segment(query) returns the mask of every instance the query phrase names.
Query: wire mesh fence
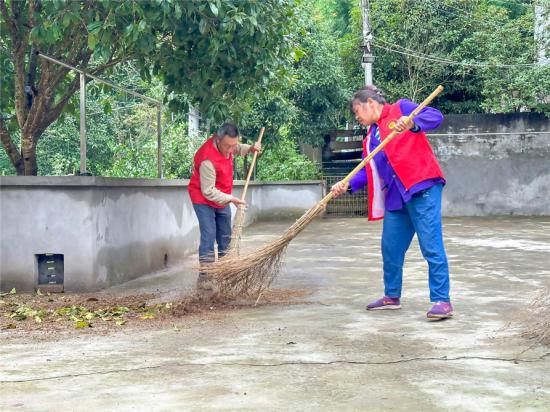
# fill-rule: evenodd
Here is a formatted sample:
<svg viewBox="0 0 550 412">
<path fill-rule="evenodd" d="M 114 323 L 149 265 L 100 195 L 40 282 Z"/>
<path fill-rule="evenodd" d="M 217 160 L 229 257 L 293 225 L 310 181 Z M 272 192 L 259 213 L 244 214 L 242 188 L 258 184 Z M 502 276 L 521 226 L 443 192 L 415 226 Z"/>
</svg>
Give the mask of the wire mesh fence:
<svg viewBox="0 0 550 412">
<path fill-rule="evenodd" d="M 367 190 L 360 190 L 350 194 L 342 195 L 328 203 L 325 216 L 328 217 L 368 217 L 368 195 Z M 323 176 L 325 187 L 329 190 L 333 185 L 345 176 Z"/>
</svg>

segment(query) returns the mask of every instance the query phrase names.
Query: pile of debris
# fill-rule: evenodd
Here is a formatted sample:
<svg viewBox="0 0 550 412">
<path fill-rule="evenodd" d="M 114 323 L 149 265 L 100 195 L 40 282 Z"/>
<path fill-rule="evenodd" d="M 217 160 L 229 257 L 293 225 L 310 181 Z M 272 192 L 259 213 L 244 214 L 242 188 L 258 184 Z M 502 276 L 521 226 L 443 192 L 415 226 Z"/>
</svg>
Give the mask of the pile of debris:
<svg viewBox="0 0 550 412">
<path fill-rule="evenodd" d="M 529 307 L 529 318 L 526 323 L 527 323 L 523 335 L 528 338 L 534 340 L 534 344 L 541 344 L 550 346 L 550 285 L 541 290 Z"/>
</svg>

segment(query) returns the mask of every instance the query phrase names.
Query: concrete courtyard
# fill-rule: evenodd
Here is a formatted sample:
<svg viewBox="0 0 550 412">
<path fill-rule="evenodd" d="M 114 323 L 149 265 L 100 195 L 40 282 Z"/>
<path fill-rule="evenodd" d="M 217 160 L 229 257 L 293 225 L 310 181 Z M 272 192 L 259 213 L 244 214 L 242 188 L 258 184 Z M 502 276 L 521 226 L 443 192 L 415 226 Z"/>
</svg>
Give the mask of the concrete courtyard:
<svg viewBox="0 0 550 412">
<path fill-rule="evenodd" d="M 382 294 L 381 256 L 379 250 L 381 225 L 362 219 L 318 219 L 290 244 L 284 268 L 274 287 L 310 292 L 294 304 L 251 307 L 192 318 L 178 331 L 166 328 L 125 330 L 107 335 L 35 341 L 21 338 L 0 340 L 0 411 L 193 410 L 268 410 L 517 411 L 550 411 L 550 348 L 528 346 L 532 343 L 520 337 L 518 322 L 537 289 L 550 282 L 550 218 L 505 217 L 501 218 L 444 218 L 444 233 L 450 264 L 455 319 L 441 322 L 427 322 L 425 312 L 429 309 L 426 265 L 414 240 L 406 261 L 402 310 L 367 313 L 364 305 Z M 119 291 L 157 291 L 172 297 L 190 290 L 193 283 L 192 256 L 184 266 L 113 288 Z M 282 233 L 291 221 L 258 223 L 244 230 L 245 248 L 254 247 Z M 10 331 L 0 331 L 5 338 Z"/>
</svg>

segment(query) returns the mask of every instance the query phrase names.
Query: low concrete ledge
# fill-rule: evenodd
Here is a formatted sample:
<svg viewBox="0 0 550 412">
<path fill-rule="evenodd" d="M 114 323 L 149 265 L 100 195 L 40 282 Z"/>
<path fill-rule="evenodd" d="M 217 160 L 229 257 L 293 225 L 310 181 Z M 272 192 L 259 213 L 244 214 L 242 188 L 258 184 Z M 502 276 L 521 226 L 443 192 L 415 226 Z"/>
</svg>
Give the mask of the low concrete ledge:
<svg viewBox="0 0 550 412">
<path fill-rule="evenodd" d="M 121 283 L 180 261 L 190 253 L 196 253 L 199 237 L 197 220 L 187 192 L 188 180 L 150 179 L 127 179 L 84 176 L 49 177 L 11 177 L 0 177 L 0 289 L 32 290 L 38 283 L 38 255 L 53 253 L 63 255 L 64 275 L 64 289 L 68 291 L 93 291 Z M 289 182 L 251 182 L 248 194 L 247 224 L 259 218 L 299 216 L 323 197 L 323 184 L 319 181 L 293 181 Z M 243 182 L 236 182 L 234 194 L 238 196 L 243 189 Z"/>
<path fill-rule="evenodd" d="M 0 176 L 0 187 L 22 186 L 27 187 L 46 187 L 50 186 L 67 187 L 172 187 L 187 187 L 189 183 L 189 179 L 155 179 L 133 178 L 101 177 L 97 176 Z M 320 184 L 320 180 L 307 180 L 305 181 L 251 181 L 249 186 L 306 185 L 312 185 Z M 241 180 L 237 180 L 233 183 L 235 187 L 244 186 L 245 181 Z"/>
</svg>

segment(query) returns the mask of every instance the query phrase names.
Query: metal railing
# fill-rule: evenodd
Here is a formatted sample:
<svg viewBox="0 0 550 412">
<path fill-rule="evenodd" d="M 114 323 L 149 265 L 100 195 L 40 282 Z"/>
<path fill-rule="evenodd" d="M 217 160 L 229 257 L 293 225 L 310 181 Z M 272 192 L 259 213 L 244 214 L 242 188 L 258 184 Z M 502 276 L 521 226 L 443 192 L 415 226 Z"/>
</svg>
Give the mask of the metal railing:
<svg viewBox="0 0 550 412">
<path fill-rule="evenodd" d="M 157 107 L 157 174 L 158 178 L 163 178 L 162 149 L 162 126 L 161 122 L 162 102 L 153 98 L 141 94 L 108 81 L 56 59 L 37 51 L 38 57 L 70 69 L 80 74 L 80 174 L 83 175 L 87 174 L 86 162 L 87 158 L 86 118 L 86 77 L 90 78 L 96 81 L 107 85 L 115 89 L 142 99 L 152 104 Z"/>
<path fill-rule="evenodd" d="M 368 217 L 368 194 L 367 190 L 360 190 L 351 194 L 345 194 L 337 198 L 330 201 L 327 206 L 325 217 Z M 337 182 L 345 176 L 323 176 L 324 183 L 327 191 Z"/>
</svg>

